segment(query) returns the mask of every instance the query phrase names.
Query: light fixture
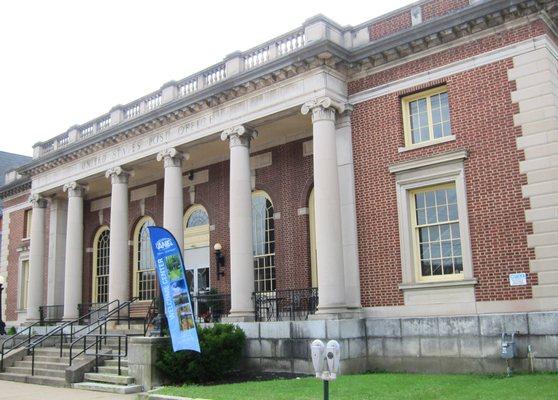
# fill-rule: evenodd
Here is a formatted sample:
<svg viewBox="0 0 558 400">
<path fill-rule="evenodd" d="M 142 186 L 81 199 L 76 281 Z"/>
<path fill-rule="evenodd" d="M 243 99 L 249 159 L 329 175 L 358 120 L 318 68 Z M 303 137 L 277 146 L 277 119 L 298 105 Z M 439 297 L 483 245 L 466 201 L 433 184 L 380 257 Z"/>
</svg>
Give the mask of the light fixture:
<svg viewBox="0 0 558 400">
<path fill-rule="evenodd" d="M 225 276 L 225 271 L 220 269 L 225 267 L 225 258 L 222 252 L 222 247 L 220 243 L 216 243 L 214 246 L 214 250 L 217 269 L 217 280 L 219 280 L 221 276 Z"/>
</svg>

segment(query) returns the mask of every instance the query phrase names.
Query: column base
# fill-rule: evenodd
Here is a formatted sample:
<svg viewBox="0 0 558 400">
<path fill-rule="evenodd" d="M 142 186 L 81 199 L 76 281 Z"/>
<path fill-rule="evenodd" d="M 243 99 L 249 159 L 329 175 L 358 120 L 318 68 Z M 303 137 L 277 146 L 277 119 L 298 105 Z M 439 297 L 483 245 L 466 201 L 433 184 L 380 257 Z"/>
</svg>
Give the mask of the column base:
<svg viewBox="0 0 558 400">
<path fill-rule="evenodd" d="M 232 312 L 228 315 L 227 316 L 222 318 L 222 322 L 224 323 L 245 322 L 255 322 L 255 317 L 254 312 L 244 312 L 241 311 L 237 312 Z"/>
<path fill-rule="evenodd" d="M 361 318 L 361 309 L 354 308 L 340 307 L 324 307 L 320 308 L 318 305 L 318 309 L 315 314 L 307 316 L 309 320 L 328 320 L 351 319 Z"/>
</svg>

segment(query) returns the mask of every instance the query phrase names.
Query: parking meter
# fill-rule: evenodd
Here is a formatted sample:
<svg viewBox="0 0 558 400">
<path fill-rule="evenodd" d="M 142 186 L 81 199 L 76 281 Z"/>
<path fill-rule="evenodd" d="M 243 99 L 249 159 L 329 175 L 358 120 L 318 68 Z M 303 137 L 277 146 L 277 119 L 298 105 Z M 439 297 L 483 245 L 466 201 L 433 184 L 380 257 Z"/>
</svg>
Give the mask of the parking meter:
<svg viewBox="0 0 558 400">
<path fill-rule="evenodd" d="M 320 340 L 314 340 L 311 345 L 311 352 L 312 360 L 317 379 L 321 377 L 323 370 L 325 358 L 324 357 L 325 347 L 324 343 Z"/>
<path fill-rule="evenodd" d="M 340 346 L 338 342 L 330 339 L 326 346 L 326 358 L 330 375 L 331 380 L 335 379 L 337 374 L 339 370 L 340 352 Z"/>
<path fill-rule="evenodd" d="M 339 370 L 340 360 L 340 346 L 338 342 L 334 340 L 330 340 L 326 345 L 320 340 L 315 340 L 310 344 L 313 366 L 317 377 L 323 381 L 324 389 L 324 400 L 329 400 L 329 382 L 336 379 Z"/>
</svg>

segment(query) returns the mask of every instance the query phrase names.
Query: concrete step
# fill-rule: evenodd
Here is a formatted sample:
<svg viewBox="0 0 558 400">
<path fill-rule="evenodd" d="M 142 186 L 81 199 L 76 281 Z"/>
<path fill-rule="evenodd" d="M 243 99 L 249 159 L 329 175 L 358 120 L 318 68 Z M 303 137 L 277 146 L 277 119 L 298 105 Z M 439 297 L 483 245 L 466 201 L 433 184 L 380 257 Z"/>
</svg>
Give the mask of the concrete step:
<svg viewBox="0 0 558 400">
<path fill-rule="evenodd" d="M 118 367 L 112 366 L 99 366 L 98 368 L 98 372 L 104 374 L 118 374 Z M 121 370 L 121 374 L 123 375 L 127 375 L 128 373 L 128 368 L 126 367 L 122 367 Z"/>
<path fill-rule="evenodd" d="M 105 366 L 112 366 L 117 367 L 118 365 L 118 359 L 113 359 L 109 360 L 106 360 L 104 363 Z M 121 358 L 121 367 L 128 367 L 128 360 L 123 358 L 122 360 Z"/>
<path fill-rule="evenodd" d="M 123 385 L 127 385 L 135 383 L 134 378 L 129 376 L 123 375 L 112 374 L 100 373 L 84 373 L 84 381 L 89 381 L 114 384 Z"/>
<path fill-rule="evenodd" d="M 40 376 L 37 375 L 33 376 L 28 376 L 27 383 L 57 387 L 69 387 L 69 385 L 64 378 L 53 377 L 49 376 Z"/>
<path fill-rule="evenodd" d="M 13 373 L 9 372 L 3 372 L 5 373 L 0 373 L 0 380 L 17 382 L 21 382 L 25 383 L 27 380 L 28 375 L 26 374 Z"/>
<path fill-rule="evenodd" d="M 35 375 L 61 378 L 65 378 L 65 370 L 40 369 L 35 368 Z M 8 367 L 5 372 L 17 374 L 31 375 L 31 368 L 15 367 Z"/>
<path fill-rule="evenodd" d="M 38 375 L 32 376 L 25 374 L 19 374 L 6 372 L 4 373 L 0 373 L 0 380 L 34 384 L 51 386 L 58 387 L 69 387 L 64 378 L 60 378 L 47 376 L 40 376 Z"/>
<path fill-rule="evenodd" d="M 69 362 L 69 356 L 61 357 L 63 358 L 52 356 L 43 356 L 35 355 L 35 362 L 42 362 L 61 363 L 65 363 Z M 24 361 L 32 361 L 32 356 L 25 356 L 23 360 Z M 85 358 L 81 355 L 73 359 L 76 360 L 82 360 Z"/>
<path fill-rule="evenodd" d="M 67 362 L 65 363 L 39 362 L 35 361 L 35 368 L 38 369 L 46 369 L 61 370 L 65 370 L 69 365 Z M 29 361 L 16 361 L 14 366 L 17 367 L 27 368 L 31 368 L 33 362 Z"/>
<path fill-rule="evenodd" d="M 142 391 L 142 387 L 139 385 L 129 385 L 125 386 L 102 383 L 92 382 L 73 383 L 73 388 L 80 389 L 96 391 L 106 392 L 118 394 L 127 394 L 138 393 Z"/>
</svg>

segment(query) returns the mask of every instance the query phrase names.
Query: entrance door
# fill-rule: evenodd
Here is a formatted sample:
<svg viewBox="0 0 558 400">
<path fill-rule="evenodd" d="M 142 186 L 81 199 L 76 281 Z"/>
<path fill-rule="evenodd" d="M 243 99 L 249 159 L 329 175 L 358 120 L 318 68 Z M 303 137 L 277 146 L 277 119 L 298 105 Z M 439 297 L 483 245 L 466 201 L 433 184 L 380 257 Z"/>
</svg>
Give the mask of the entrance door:
<svg viewBox="0 0 558 400">
<path fill-rule="evenodd" d="M 203 311 L 199 306 L 199 297 L 209 292 L 210 288 L 210 261 L 209 222 L 207 213 L 204 207 L 200 205 L 194 205 L 187 210 L 184 218 L 185 230 L 184 243 L 185 247 L 184 254 L 184 262 L 186 270 L 186 275 L 196 317 L 199 319 Z"/>
</svg>

